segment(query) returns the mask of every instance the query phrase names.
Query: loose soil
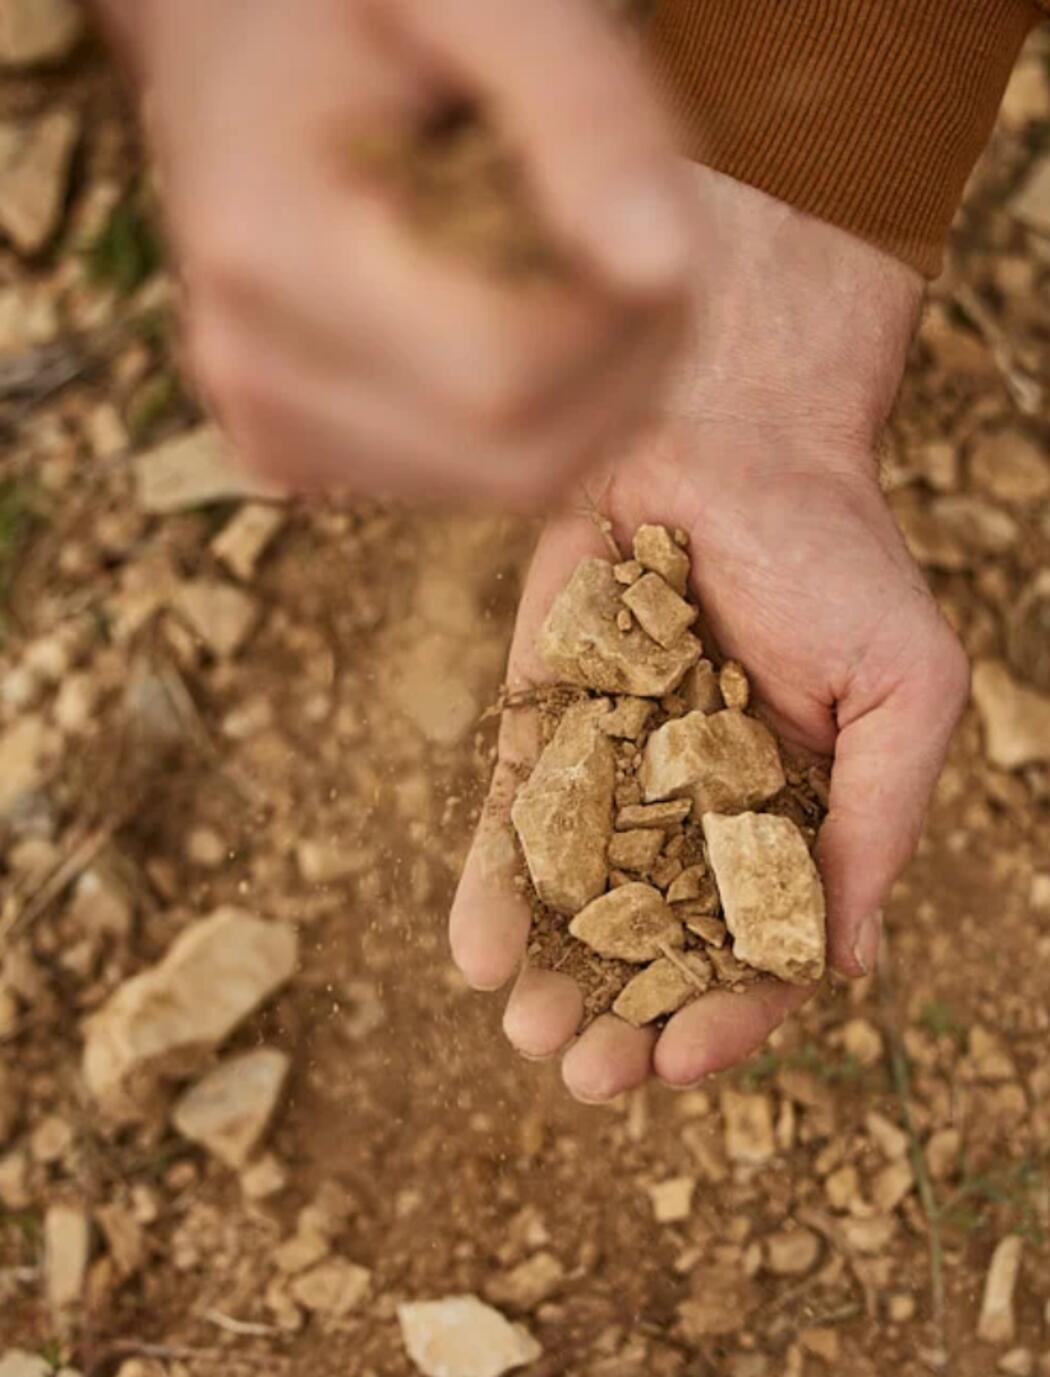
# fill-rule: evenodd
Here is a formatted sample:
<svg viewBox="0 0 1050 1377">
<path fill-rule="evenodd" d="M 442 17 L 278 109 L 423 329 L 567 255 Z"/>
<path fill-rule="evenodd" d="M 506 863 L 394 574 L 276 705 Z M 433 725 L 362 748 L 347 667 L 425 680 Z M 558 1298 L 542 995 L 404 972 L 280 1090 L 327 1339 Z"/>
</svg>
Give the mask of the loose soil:
<svg viewBox="0 0 1050 1377">
<path fill-rule="evenodd" d="M 444 918 L 494 758 L 491 719 L 531 528 L 517 522 L 417 517 L 372 506 L 292 505 L 246 583 L 257 621 L 234 655 L 219 659 L 174 610 L 169 590 L 190 579 L 233 579 L 210 543 L 241 506 L 229 500 L 162 516 L 142 509 L 128 457 L 200 419 L 174 378 L 168 329 L 141 322 L 165 295 L 156 277 L 129 299 L 90 275 L 78 248 L 135 189 L 141 172 L 127 118 L 99 56 L 86 50 L 64 68 L 0 82 L 3 118 L 70 106 L 85 128 L 57 241 L 31 263 L 0 252 L 4 616 L 2 731 L 28 721 L 51 762 L 17 828 L 4 833 L 0 929 L 0 1340 L 92 1377 L 201 1377 L 259 1371 L 329 1377 L 413 1377 L 395 1314 L 398 1302 L 476 1292 L 525 1324 L 544 1349 L 524 1377 L 821 1377 L 914 1377 L 1050 1371 L 1050 1012 L 1050 765 L 1037 758 L 1010 767 L 992 761 L 976 710 L 959 733 L 918 854 L 886 911 L 890 959 L 883 981 L 828 987 L 748 1067 L 683 1096 L 649 1088 L 601 1110 L 568 1102 L 554 1068 L 520 1062 L 502 1042 L 496 1001 L 471 995 L 448 961 Z M 1050 72 L 1046 32 L 1035 35 L 955 230 L 947 273 L 934 287 L 884 451 L 884 475 L 894 509 L 967 649 L 1046 693 L 1030 634 L 1014 630 L 1026 591 L 1050 564 L 1047 501 L 973 463 L 983 444 L 1004 433 L 1050 457 L 1045 381 L 1050 375 L 1050 259 L 1046 237 L 1011 214 L 1015 196 L 1050 155 Z M 228 1051 L 275 1046 L 291 1056 L 290 1080 L 254 1179 L 231 1171 L 163 1123 L 109 1132 L 81 1084 L 82 1018 L 137 972 L 157 963 L 181 931 L 225 901 L 300 928 L 302 964 L 289 985 L 236 1032 Z M 367 1296 L 343 1316 L 300 1304 L 284 1266 L 311 1205 L 328 1223 L 328 1256 L 370 1271 Z M 89 1282 L 80 1302 L 57 1318 L 45 1297 L 45 1220 L 67 1204 L 91 1219 Z M 998 1244 L 1023 1240 L 1008 1325 L 993 1342 L 976 1338 L 982 1289 Z M 86 870 L 119 873 L 133 914 L 127 926 L 86 930 L 70 894 Z M 355 861 L 339 878 L 317 879 L 301 843 L 338 843 Z"/>
</svg>

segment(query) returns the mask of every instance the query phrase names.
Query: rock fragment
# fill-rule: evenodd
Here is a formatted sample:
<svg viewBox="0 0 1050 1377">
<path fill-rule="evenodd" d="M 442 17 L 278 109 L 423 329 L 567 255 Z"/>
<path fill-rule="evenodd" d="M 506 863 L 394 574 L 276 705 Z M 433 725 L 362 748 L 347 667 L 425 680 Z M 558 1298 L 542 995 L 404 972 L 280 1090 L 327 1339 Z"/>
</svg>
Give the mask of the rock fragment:
<svg viewBox="0 0 1050 1377">
<path fill-rule="evenodd" d="M 1018 684 L 1000 661 L 983 660 L 973 670 L 973 696 L 984 728 L 986 753 L 992 764 L 1007 771 L 1042 761 L 1050 761 L 1050 698 Z"/>
<path fill-rule="evenodd" d="M 682 925 L 656 888 L 636 881 L 620 887 L 594 900 L 578 913 L 569 926 L 571 934 L 604 957 L 635 963 L 644 963 L 657 960 L 665 947 L 677 948 L 683 946 L 684 934 Z"/>
<path fill-rule="evenodd" d="M 179 586 L 174 597 L 174 605 L 194 631 L 217 658 L 224 659 L 232 657 L 242 648 L 256 625 L 260 612 L 258 603 L 245 590 L 228 583 L 207 578 L 187 581 Z"/>
<path fill-rule="evenodd" d="M 750 1165 L 760 1165 L 772 1159 L 776 1153 L 772 1103 L 770 1097 L 764 1094 L 750 1094 L 727 1089 L 722 1092 L 721 1105 L 725 1126 L 725 1144 L 727 1157 L 732 1161 Z"/>
<path fill-rule="evenodd" d="M 1013 1342 L 1016 1330 L 1014 1295 L 1019 1275 L 1023 1248 L 1023 1239 L 1018 1235 L 1007 1235 L 997 1244 L 986 1275 L 977 1329 L 977 1339 L 990 1344 L 1007 1344 Z"/>
<path fill-rule="evenodd" d="M 510 816 L 520 839 L 532 881 L 541 900 L 560 913 L 575 914 L 604 890 L 607 876 L 606 851 L 612 832 L 612 815 L 616 760 L 611 742 L 601 729 L 601 710 L 593 704 L 579 704 L 566 713 L 528 780 L 517 792 Z"/>
<path fill-rule="evenodd" d="M 65 199 L 72 156 L 80 134 L 80 121 L 70 110 L 53 110 L 28 125 L 0 123 L 0 228 L 22 254 L 35 254 L 44 248 L 57 229 Z"/>
<path fill-rule="evenodd" d="M 406 1351 L 424 1377 L 499 1377 L 541 1357 L 542 1349 L 523 1326 L 512 1324 L 497 1311 L 474 1296 L 464 1295 L 435 1300 L 402 1304 L 398 1308 L 398 1318 Z"/>
<path fill-rule="evenodd" d="M 1027 226 L 1043 235 L 1050 235 L 1050 158 L 1045 157 L 1035 163 L 1027 179 L 1011 203 L 1012 213 Z"/>
<path fill-rule="evenodd" d="M 1003 429 L 983 434 L 975 441 L 970 459 L 970 473 L 975 483 L 992 497 L 1005 502 L 1022 504 L 1043 500 L 1050 492 L 1050 464 L 1042 448 L 1034 439 L 1015 429 Z"/>
<path fill-rule="evenodd" d="M 682 1222 L 689 1218 L 692 1211 L 692 1204 L 696 1183 L 695 1178 L 687 1176 L 678 1176 L 656 1183 L 646 1188 L 651 1202 L 654 1220 L 661 1224 Z"/>
<path fill-rule="evenodd" d="M 211 542 L 210 548 L 217 558 L 242 582 L 250 582 L 254 577 L 258 561 L 285 523 L 286 515 L 281 508 L 271 504 L 245 503 L 235 514 Z"/>
<path fill-rule="evenodd" d="M 283 1089 L 291 1065 L 287 1054 L 275 1048 L 259 1048 L 227 1059 L 210 1071 L 181 1097 L 173 1110 L 172 1123 L 182 1136 L 200 1145 L 230 1168 L 238 1170 L 244 1166 L 266 1132 Z"/>
<path fill-rule="evenodd" d="M 505 1274 L 494 1278 L 485 1285 L 485 1296 L 495 1305 L 506 1306 L 522 1311 L 532 1310 L 555 1294 L 561 1288 L 565 1275 L 565 1270 L 560 1260 L 549 1251 L 541 1250 L 525 1260 Z"/>
<path fill-rule="evenodd" d="M 658 575 L 680 596 L 685 595 L 690 567 L 689 557 L 683 549 L 677 545 L 665 527 L 659 525 L 643 524 L 635 533 L 633 544 L 635 559 L 641 567 Z"/>
<path fill-rule="evenodd" d="M 622 598 L 624 603 L 650 637 L 669 651 L 698 617 L 696 609 L 674 592 L 658 574 L 647 573 L 623 593 Z"/>
<path fill-rule="evenodd" d="M 608 845 L 608 859 L 610 867 L 646 874 L 656 861 L 664 844 L 663 834 L 659 830 L 642 828 L 614 833 Z"/>
<path fill-rule="evenodd" d="M 593 558 L 582 561 L 555 601 L 537 639 L 538 652 L 554 675 L 564 682 L 605 692 L 659 698 L 673 690 L 700 655 L 700 643 L 685 631 L 671 650 L 660 646 L 638 626 L 625 634 L 615 625 L 623 586 L 617 582 L 609 562 Z"/>
<path fill-rule="evenodd" d="M 91 1233 L 89 1217 L 83 1209 L 75 1205 L 53 1204 L 47 1210 L 44 1220 L 44 1268 L 45 1290 L 49 1306 L 56 1313 L 67 1311 L 78 1303 L 83 1291 L 90 1251 Z"/>
<path fill-rule="evenodd" d="M 705 865 L 697 864 L 685 868 L 667 889 L 667 901 L 672 904 L 710 900 L 714 906 L 707 911 L 715 912 L 717 908 L 718 896 Z"/>
<path fill-rule="evenodd" d="M 297 936 L 292 927 L 265 921 L 238 909 L 225 906 L 181 933 L 160 963 L 125 982 L 85 1026 L 84 1075 L 88 1088 L 104 1109 L 118 1119 L 137 1119 L 152 1098 L 157 1080 L 171 1074 L 185 1074 L 228 1037 L 235 1027 L 291 977 L 297 961 Z"/>
<path fill-rule="evenodd" d="M 673 1013 L 705 991 L 710 986 L 713 974 L 711 966 L 702 953 L 692 951 L 681 954 L 673 961 L 665 957 L 656 960 L 628 982 L 613 1004 L 613 1013 L 634 1026 L 641 1027 L 659 1018 Z"/>
<path fill-rule="evenodd" d="M 724 665 L 719 674 L 719 686 L 723 700 L 727 708 L 743 711 L 748 707 L 750 699 L 750 684 L 745 671 L 739 663 L 731 660 Z"/>
<path fill-rule="evenodd" d="M 10 1349 L 0 1355 L 0 1377 L 52 1377 L 54 1370 L 51 1364 L 38 1354 L 33 1354 L 21 1349 Z"/>
<path fill-rule="evenodd" d="M 732 818 L 710 813 L 703 815 L 704 834 L 727 925 L 734 939 L 734 952 L 738 960 L 793 984 L 809 984 L 822 978 L 825 966 L 825 901 L 820 879 L 801 833 L 790 819 L 768 814 L 745 813 Z"/>
<path fill-rule="evenodd" d="M 710 714 L 720 711 L 727 706 L 722 696 L 719 676 L 710 660 L 702 659 L 688 671 L 679 690 L 688 710 Z"/>
<path fill-rule="evenodd" d="M 331 1319 L 341 1319 L 359 1308 L 367 1295 L 371 1284 L 371 1273 L 365 1268 L 340 1258 L 333 1258 L 322 1262 L 295 1277 L 291 1284 L 291 1293 L 295 1300 L 306 1309 Z"/>
<path fill-rule="evenodd" d="M 653 711 L 654 704 L 648 699 L 630 697 L 622 697 L 615 707 L 601 718 L 601 728 L 610 737 L 632 740 L 637 740 L 642 733 Z"/>
<path fill-rule="evenodd" d="M 135 457 L 133 466 L 138 504 L 141 510 L 154 515 L 163 515 L 241 498 L 274 496 L 274 489 L 237 467 L 227 444 L 216 426 L 207 423 L 167 441 Z"/>
<path fill-rule="evenodd" d="M 820 1240 L 812 1231 L 800 1226 L 769 1235 L 765 1241 L 768 1267 L 774 1274 L 784 1276 L 801 1276 L 810 1271 L 816 1263 L 820 1255 Z"/>
<path fill-rule="evenodd" d="M 767 802 L 784 787 L 785 779 L 775 739 L 764 724 L 737 711 L 728 709 L 711 715 L 694 712 L 664 724 L 648 737 L 639 777 L 647 803 L 678 796 L 692 798 L 696 812 L 736 813 Z"/>
<path fill-rule="evenodd" d="M 618 830 L 642 829 L 646 828 L 669 830 L 685 820 L 692 811 L 692 799 L 677 799 L 649 805 L 641 804 L 630 804 L 619 810 L 616 816 L 615 825 Z"/>
<path fill-rule="evenodd" d="M 72 0 L 0 0 L 0 67 L 21 67 L 59 61 L 69 55 L 81 37 L 84 27 L 84 15 L 81 7 Z"/>
</svg>

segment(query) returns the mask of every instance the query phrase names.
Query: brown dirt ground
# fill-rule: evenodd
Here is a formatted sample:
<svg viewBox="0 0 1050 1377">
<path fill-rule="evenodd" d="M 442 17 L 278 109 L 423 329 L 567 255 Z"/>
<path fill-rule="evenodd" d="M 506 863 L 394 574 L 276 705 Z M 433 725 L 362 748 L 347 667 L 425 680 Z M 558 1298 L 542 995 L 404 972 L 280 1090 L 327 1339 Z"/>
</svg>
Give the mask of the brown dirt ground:
<svg viewBox="0 0 1050 1377">
<path fill-rule="evenodd" d="M 22 1109 L 4 1152 L 20 1151 L 47 1115 L 70 1124 L 73 1141 L 52 1164 L 33 1164 L 25 1205 L 0 1211 L 0 1350 L 15 1344 L 106 1377 L 136 1345 L 161 1344 L 163 1355 L 139 1377 L 286 1371 L 316 1377 L 409 1377 L 394 1311 L 399 1299 L 479 1292 L 541 1246 L 562 1263 L 563 1282 L 524 1316 L 545 1351 L 525 1377 L 782 1377 L 921 1375 L 931 1346 L 931 1224 L 913 1192 L 891 1209 L 874 1253 L 860 1251 L 850 1225 L 878 1213 L 871 1196 L 883 1159 L 865 1120 L 873 1109 L 902 1124 L 903 1098 L 891 1054 L 907 1059 L 916 1137 L 955 1126 L 965 1151 L 947 1179 L 936 1183 L 952 1375 L 987 1377 L 1004 1351 L 975 1342 L 976 1307 L 994 1243 L 1010 1230 L 1025 1236 L 1016 1345 L 1050 1356 L 1050 1009 L 1050 776 L 1045 768 L 1010 775 L 987 764 L 973 712 L 959 734 L 920 852 L 887 914 L 893 979 L 828 990 L 749 1067 L 697 1093 L 639 1092 L 606 1109 L 579 1108 L 561 1092 L 555 1069 L 516 1060 L 499 1036 L 500 1000 L 471 995 L 448 962 L 444 918 L 492 757 L 491 729 L 476 722 L 496 693 L 530 531 L 518 523 L 298 505 L 256 575 L 261 627 L 231 664 L 218 667 L 168 624 L 140 653 L 176 664 L 212 744 L 168 760 L 124 750 L 117 692 L 132 652 L 112 639 L 112 598 L 122 579 L 162 553 L 184 575 L 215 567 L 206 542 L 226 512 L 207 511 L 149 521 L 136 513 L 124 455 L 92 460 L 87 434 L 107 402 L 154 440 L 192 415 L 170 386 L 164 335 L 111 344 L 93 374 L 15 416 L 1 466 L 43 513 L 11 597 L 5 672 L 33 638 L 77 614 L 95 628 L 86 670 L 104 690 L 51 789 L 62 848 L 80 823 L 126 817 L 110 844 L 132 875 L 139 913 L 134 940 L 86 977 L 74 961 L 62 898 L 0 954 L 30 964 L 36 991 L 0 1047 Z M 243 1205 L 235 1176 L 173 1135 L 103 1137 L 78 1085 L 78 1015 L 127 975 L 155 960 L 189 918 L 227 899 L 303 925 L 305 960 L 292 986 L 236 1038 L 280 1043 L 295 1059 L 290 1094 L 267 1144 L 288 1168 L 288 1188 L 260 1207 Z M 1004 208 L 1034 158 L 1050 156 L 1050 126 L 1036 84 L 1013 99 L 961 213 L 948 275 L 936 286 L 887 445 L 886 476 L 897 506 L 933 520 L 924 446 L 946 437 L 964 458 L 977 428 L 999 418 L 1018 420 L 1050 454 L 1046 413 L 1018 418 L 1025 383 L 1050 378 L 1050 249 Z M 309 1319 L 297 1333 L 234 1336 L 204 1316 L 209 1310 L 267 1326 L 273 1248 L 324 1182 L 348 1192 L 351 1213 L 339 1251 L 374 1271 L 371 1300 L 339 1327 Z M 130 1199 L 134 1187 L 156 1197 L 145 1260 L 119 1285 L 100 1266 L 69 1334 L 61 1335 L 40 1296 L 40 1226 L 47 1204 L 70 1196 L 91 1207 Z M 930 575 L 975 655 L 1004 652 L 1004 617 L 1026 579 L 1050 562 L 1050 517 L 1045 503 L 1011 508 L 1020 535 L 999 555 L 964 548 L 957 570 Z M 68 73 L 3 89 L 2 111 L 71 101 L 89 118 L 68 219 L 74 225 L 128 182 L 132 143 L 97 57 Z M 37 289 L 63 306 L 56 336 L 124 318 L 129 303 L 84 280 L 69 234 L 38 264 L 0 260 L 0 291 Z M 726 1161 L 720 1097 L 733 1085 L 763 1097 L 776 1125 L 776 1152 L 759 1168 Z M 333 838 L 360 848 L 360 873 L 333 886 L 305 887 L 294 862 L 297 841 Z M 794 1219 L 819 1233 L 821 1260 L 802 1277 L 773 1274 L 764 1241 Z M 688 1218 L 657 1224 L 646 1187 L 681 1175 L 697 1183 Z M 266 702 L 272 720 L 241 741 L 223 729 L 231 709 Z M 227 859 L 208 867 L 187 860 L 188 836 L 201 826 L 221 837 Z M 699 1334 L 678 1307 L 691 1297 L 711 1303 L 723 1333 Z M 981 1054 L 981 1029 L 1001 1040 L 1009 1060 L 991 1076 Z M 1050 75 L 1045 34 L 1032 49 Z M 972 490 L 965 461 L 956 485 Z"/>
</svg>

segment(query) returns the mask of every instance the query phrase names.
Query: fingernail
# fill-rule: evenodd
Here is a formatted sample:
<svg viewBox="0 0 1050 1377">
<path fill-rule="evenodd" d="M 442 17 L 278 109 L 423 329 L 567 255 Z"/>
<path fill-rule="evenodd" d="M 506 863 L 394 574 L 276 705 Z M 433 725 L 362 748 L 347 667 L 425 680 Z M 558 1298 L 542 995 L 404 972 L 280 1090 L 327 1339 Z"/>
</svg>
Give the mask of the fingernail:
<svg viewBox="0 0 1050 1377">
<path fill-rule="evenodd" d="M 883 911 L 879 910 L 865 918 L 860 926 L 853 950 L 854 960 L 866 976 L 875 970 L 877 964 L 883 924 Z"/>
<path fill-rule="evenodd" d="M 655 178 L 651 182 L 638 185 L 616 198 L 607 208 L 603 231 L 603 244 L 608 265 L 619 278 L 630 285 L 650 289 L 672 285 L 686 273 L 692 248 L 686 222 L 675 196 L 665 183 Z"/>
</svg>

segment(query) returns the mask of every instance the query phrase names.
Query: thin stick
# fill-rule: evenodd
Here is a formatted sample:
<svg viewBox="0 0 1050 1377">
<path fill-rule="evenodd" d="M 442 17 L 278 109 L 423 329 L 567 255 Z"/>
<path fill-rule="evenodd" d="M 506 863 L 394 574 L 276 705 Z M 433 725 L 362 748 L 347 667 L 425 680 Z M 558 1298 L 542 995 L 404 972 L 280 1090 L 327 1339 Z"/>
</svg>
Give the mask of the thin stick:
<svg viewBox="0 0 1050 1377">
<path fill-rule="evenodd" d="M 232 1334 L 243 1337 L 267 1337 L 278 1335 L 281 1331 L 273 1325 L 244 1321 L 231 1317 L 216 1309 L 210 1309 L 204 1312 L 203 1318 L 217 1327 Z"/>
</svg>

